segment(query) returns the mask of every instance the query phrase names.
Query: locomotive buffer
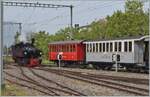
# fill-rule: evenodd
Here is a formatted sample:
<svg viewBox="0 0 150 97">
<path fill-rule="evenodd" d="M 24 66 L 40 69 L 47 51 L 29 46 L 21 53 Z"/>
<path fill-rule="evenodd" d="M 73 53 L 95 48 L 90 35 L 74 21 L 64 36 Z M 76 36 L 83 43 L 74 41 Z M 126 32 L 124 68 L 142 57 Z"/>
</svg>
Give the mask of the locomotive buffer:
<svg viewBox="0 0 150 97">
<path fill-rule="evenodd" d="M 112 56 L 112 60 L 115 64 L 115 71 L 118 72 L 118 62 L 120 62 L 120 55 L 116 53 L 117 54 L 113 54 Z"/>
</svg>

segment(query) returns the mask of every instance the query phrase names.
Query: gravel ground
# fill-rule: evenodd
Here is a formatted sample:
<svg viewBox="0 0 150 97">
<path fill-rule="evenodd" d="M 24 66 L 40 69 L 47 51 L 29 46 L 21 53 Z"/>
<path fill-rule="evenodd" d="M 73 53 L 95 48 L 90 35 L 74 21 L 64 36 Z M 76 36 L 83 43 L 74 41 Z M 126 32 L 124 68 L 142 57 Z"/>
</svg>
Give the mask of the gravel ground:
<svg viewBox="0 0 150 97">
<path fill-rule="evenodd" d="M 34 70 L 36 73 L 48 79 L 55 81 L 60 84 L 82 93 L 89 96 L 134 96 L 134 94 L 128 94 L 130 93 L 120 91 L 97 85 L 87 83 L 82 81 L 76 80 L 61 76 L 62 75 L 57 75 L 53 73 L 46 72 L 41 70 Z M 131 78 L 135 78 L 148 79 L 149 77 L 149 75 L 147 74 L 131 73 L 123 72 L 119 72 L 117 73 L 113 71 L 90 70 L 86 69 L 82 69 L 74 68 L 76 69 L 70 68 L 61 68 L 63 71 L 63 69 L 66 70 L 82 72 L 81 71 L 84 73 L 101 74 L 115 76 L 122 76 Z M 40 78 L 39 78 L 33 74 L 32 73 L 31 71 L 26 68 L 24 68 L 25 73 L 30 76 L 30 77 L 35 79 L 36 81 L 41 82 L 41 84 L 54 87 L 61 89 L 62 89 L 61 87 L 53 83 L 49 82 L 46 81 Z M 6 72 L 10 72 L 10 73 L 19 77 L 25 78 L 20 74 L 20 70 L 13 66 L 9 66 L 12 68 L 6 69 L 5 70 Z M 46 95 L 37 91 L 30 89 L 24 87 L 23 89 L 31 93 L 31 96 L 35 95 Z M 149 87 L 145 85 L 138 85 L 130 83 L 127 83 L 125 81 L 124 84 L 127 84 L 131 86 L 141 87 L 146 89 Z M 5 78 L 10 78 L 8 79 L 15 80 L 17 82 L 22 82 L 20 83 L 29 84 L 24 82 L 23 82 L 14 78 L 12 78 L 8 76 L 5 75 Z M 56 92 L 63 96 L 67 95 L 61 92 Z M 56 67 L 48 67 L 50 68 L 59 69 Z M 119 83 L 123 83 L 124 82 L 121 82 Z M 49 68 L 47 67 L 46 67 L 44 68 Z M 32 85 L 31 85 L 29 86 L 34 86 Z M 116 82 L 115 80 L 114 82 Z M 35 85 L 34 87 L 36 87 Z"/>
</svg>

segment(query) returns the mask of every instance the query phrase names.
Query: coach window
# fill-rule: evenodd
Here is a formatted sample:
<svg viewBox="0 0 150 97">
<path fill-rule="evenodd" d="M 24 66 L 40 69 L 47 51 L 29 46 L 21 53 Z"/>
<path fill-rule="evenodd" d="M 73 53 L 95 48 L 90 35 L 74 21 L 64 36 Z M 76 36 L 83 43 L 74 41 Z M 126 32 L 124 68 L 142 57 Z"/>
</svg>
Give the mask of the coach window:
<svg viewBox="0 0 150 97">
<path fill-rule="evenodd" d="M 66 46 L 66 52 L 68 52 L 68 43 Z"/>
<path fill-rule="evenodd" d="M 53 53 L 53 45 L 51 45 L 51 50 Z"/>
<path fill-rule="evenodd" d="M 64 52 L 64 46 L 62 44 L 62 52 Z"/>
<path fill-rule="evenodd" d="M 121 42 L 119 42 L 119 52 L 121 52 Z"/>
<path fill-rule="evenodd" d="M 72 47 L 72 52 L 75 52 L 75 44 L 73 44 Z"/>
<path fill-rule="evenodd" d="M 59 49 L 60 45 L 57 45 L 57 52 L 61 51 L 60 50 L 60 47 Z"/>
<path fill-rule="evenodd" d="M 53 52 L 55 52 L 55 45 L 53 45 Z"/>
<path fill-rule="evenodd" d="M 69 45 L 67 43 L 66 48 L 66 52 L 70 51 L 69 50 Z"/>
<path fill-rule="evenodd" d="M 127 45 L 127 42 L 125 42 L 124 45 L 124 51 L 127 52 L 127 47 L 128 49 Z"/>
<path fill-rule="evenodd" d="M 56 53 L 57 50 L 56 45 L 54 45 L 54 50 Z"/>
<path fill-rule="evenodd" d="M 92 53 L 93 52 L 95 52 L 95 43 L 92 43 L 93 47 Z"/>
<path fill-rule="evenodd" d="M 67 44 L 67 52 L 69 52 L 69 44 Z"/>
<path fill-rule="evenodd" d="M 87 51 L 90 52 L 90 44 L 87 44 Z"/>
<path fill-rule="evenodd" d="M 60 51 L 60 45 L 57 45 L 57 49 L 59 53 Z"/>
<path fill-rule="evenodd" d="M 51 53 L 51 46 L 49 44 L 49 50 Z"/>
<path fill-rule="evenodd" d="M 87 44 L 87 52 L 90 52 L 90 44 Z"/>
<path fill-rule="evenodd" d="M 96 43 L 96 52 L 98 52 L 98 43 Z"/>
<path fill-rule="evenodd" d="M 64 45 L 64 52 L 66 52 L 66 45 Z"/>
<path fill-rule="evenodd" d="M 66 45 L 62 46 L 64 47 L 64 52 L 66 52 Z"/>
<path fill-rule="evenodd" d="M 72 52 L 72 45 L 70 45 L 70 52 Z"/>
<path fill-rule="evenodd" d="M 86 44 L 86 52 L 89 52 L 89 46 L 90 45 Z"/>
<path fill-rule="evenodd" d="M 58 48 L 57 50 L 57 45 L 55 45 L 55 50 L 57 53 Z"/>
<path fill-rule="evenodd" d="M 56 52 L 58 52 L 58 45 L 56 45 Z"/>
<path fill-rule="evenodd" d="M 62 53 L 62 45 L 60 45 L 60 50 Z"/>
<path fill-rule="evenodd" d="M 60 51 L 59 46 L 58 44 L 57 46 L 57 51 L 59 52 Z"/>
<path fill-rule="evenodd" d="M 55 52 L 55 45 L 53 45 L 53 52 Z"/>
<path fill-rule="evenodd" d="M 132 52 L 132 42 L 130 40 L 129 45 L 129 52 Z"/>
<path fill-rule="evenodd" d="M 106 43 L 106 52 L 110 51 L 109 50 L 109 43 Z"/>
<path fill-rule="evenodd" d="M 112 52 L 113 48 L 113 44 L 111 42 L 110 44 L 110 52 Z"/>
<path fill-rule="evenodd" d="M 57 45 L 55 45 L 55 52 L 57 52 Z"/>
<path fill-rule="evenodd" d="M 63 50 L 65 53 L 66 49 L 66 45 L 63 45 Z"/>
<path fill-rule="evenodd" d="M 115 42 L 115 52 L 117 52 L 117 42 Z"/>
<path fill-rule="evenodd" d="M 90 52 L 92 52 L 92 43 L 90 43 Z"/>
<path fill-rule="evenodd" d="M 101 46 L 102 48 L 101 43 L 99 43 L 99 52 L 103 51 L 101 49 Z"/>
<path fill-rule="evenodd" d="M 105 52 L 105 43 L 103 43 L 103 52 Z"/>
</svg>

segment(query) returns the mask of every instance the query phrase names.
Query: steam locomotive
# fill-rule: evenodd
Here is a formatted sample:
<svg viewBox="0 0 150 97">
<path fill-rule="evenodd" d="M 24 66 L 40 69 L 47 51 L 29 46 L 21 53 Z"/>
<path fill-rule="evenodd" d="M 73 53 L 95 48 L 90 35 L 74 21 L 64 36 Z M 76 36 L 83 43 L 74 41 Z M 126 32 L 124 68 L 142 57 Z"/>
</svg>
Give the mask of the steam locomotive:
<svg viewBox="0 0 150 97">
<path fill-rule="evenodd" d="M 11 49 L 12 47 L 12 57 L 15 63 L 19 63 L 17 64 L 22 65 L 29 67 L 33 67 L 37 66 L 41 64 L 42 60 L 41 55 L 42 57 L 42 51 L 38 49 L 34 46 L 34 41 L 35 41 L 33 38 L 31 43 L 27 43 L 21 42 L 17 44 L 13 45 L 12 45 Z"/>
</svg>

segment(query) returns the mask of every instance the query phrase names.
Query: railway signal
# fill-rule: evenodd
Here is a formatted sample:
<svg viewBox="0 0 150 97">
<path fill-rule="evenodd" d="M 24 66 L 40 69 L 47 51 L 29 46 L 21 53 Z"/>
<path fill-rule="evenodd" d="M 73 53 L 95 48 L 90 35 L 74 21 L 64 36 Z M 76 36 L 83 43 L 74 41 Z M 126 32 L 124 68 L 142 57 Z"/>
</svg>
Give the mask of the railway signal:
<svg viewBox="0 0 150 97">
<path fill-rule="evenodd" d="M 120 60 L 120 55 L 116 53 L 117 54 L 113 54 L 112 56 L 112 60 L 115 64 L 115 69 L 117 73 L 118 71 L 118 63 Z"/>
<path fill-rule="evenodd" d="M 57 56 L 57 57 L 59 68 L 60 69 L 62 57 L 62 54 L 64 53 L 60 52 L 59 52 Z"/>
</svg>

